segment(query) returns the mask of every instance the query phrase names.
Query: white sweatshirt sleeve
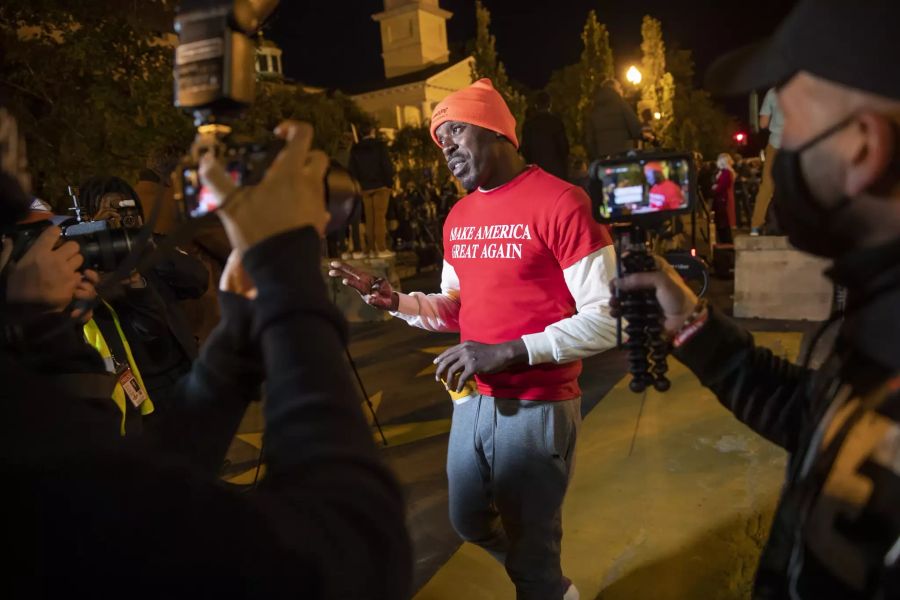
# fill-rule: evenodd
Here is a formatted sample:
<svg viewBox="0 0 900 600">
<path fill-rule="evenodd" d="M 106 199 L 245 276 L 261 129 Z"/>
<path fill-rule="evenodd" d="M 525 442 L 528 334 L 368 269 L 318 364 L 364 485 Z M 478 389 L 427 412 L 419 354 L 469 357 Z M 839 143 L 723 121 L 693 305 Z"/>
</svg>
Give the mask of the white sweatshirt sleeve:
<svg viewBox="0 0 900 600">
<path fill-rule="evenodd" d="M 551 362 L 566 363 L 594 355 L 616 346 L 616 321 L 610 314 L 609 302 L 610 298 L 609 283 L 616 273 L 616 263 L 614 247 L 610 245 L 596 251 L 564 270 L 563 274 L 568 288 L 576 303 L 577 314 L 547 326 L 543 332 L 523 336 L 531 365 Z"/>
<path fill-rule="evenodd" d="M 458 277 L 452 265 L 445 260 L 443 264 L 441 286 L 441 294 L 424 294 L 420 292 L 413 292 L 409 294 L 398 293 L 399 299 L 398 310 L 390 314 L 406 321 L 409 325 L 430 331 L 439 332 L 459 332 L 459 314 L 460 310 Z"/>
</svg>

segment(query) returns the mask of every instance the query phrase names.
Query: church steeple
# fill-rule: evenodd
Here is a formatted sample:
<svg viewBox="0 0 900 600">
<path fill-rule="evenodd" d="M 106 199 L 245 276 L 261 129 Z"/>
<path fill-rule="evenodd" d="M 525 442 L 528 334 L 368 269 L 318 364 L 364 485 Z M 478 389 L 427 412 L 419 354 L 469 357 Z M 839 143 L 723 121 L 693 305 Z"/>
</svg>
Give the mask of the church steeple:
<svg viewBox="0 0 900 600">
<path fill-rule="evenodd" d="M 385 10 L 371 17 L 380 24 L 385 75 L 389 78 L 420 70 L 432 65 L 448 63 L 449 55 L 446 30 L 446 21 L 452 17 L 452 13 L 441 9 L 437 0 L 384 0 Z"/>
</svg>

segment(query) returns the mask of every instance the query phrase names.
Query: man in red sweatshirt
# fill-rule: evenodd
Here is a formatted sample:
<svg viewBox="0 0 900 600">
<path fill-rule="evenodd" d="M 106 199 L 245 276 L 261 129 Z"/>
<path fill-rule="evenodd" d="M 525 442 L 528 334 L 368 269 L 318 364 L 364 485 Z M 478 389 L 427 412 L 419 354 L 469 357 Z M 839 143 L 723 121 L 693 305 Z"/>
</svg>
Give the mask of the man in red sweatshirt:
<svg viewBox="0 0 900 600">
<path fill-rule="evenodd" d="M 583 190 L 526 163 L 519 154 L 515 120 L 499 93 L 486 78 L 448 97 L 435 108 L 431 124 L 432 138 L 442 149 L 450 170 L 470 193 L 455 205 L 444 226 L 445 257 L 440 294 L 397 294 L 387 282 L 334 262 L 330 275 L 357 289 L 368 303 L 425 330 L 461 333 L 461 343 L 436 358 L 437 376 L 454 392 L 471 391 L 455 400 L 448 454 L 450 518 L 460 537 L 483 547 L 504 564 L 520 599 L 578 598 L 577 588 L 563 575 L 560 564 L 561 506 L 572 471 L 575 443 L 581 419 L 579 379 L 581 359 L 615 346 L 615 321 L 609 316 L 607 283 L 615 274 L 615 258 L 608 231 L 591 218 L 589 201 Z"/>
</svg>

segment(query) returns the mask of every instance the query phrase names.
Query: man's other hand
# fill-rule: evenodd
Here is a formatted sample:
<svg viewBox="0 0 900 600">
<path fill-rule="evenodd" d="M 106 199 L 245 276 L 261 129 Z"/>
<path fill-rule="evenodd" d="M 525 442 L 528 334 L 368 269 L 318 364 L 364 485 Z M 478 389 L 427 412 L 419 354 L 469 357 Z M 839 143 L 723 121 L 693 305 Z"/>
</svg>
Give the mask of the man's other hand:
<svg viewBox="0 0 900 600">
<path fill-rule="evenodd" d="M 209 153 L 201 160 L 200 171 L 202 180 L 222 202 L 228 201 L 218 212 L 232 245 L 242 252 L 260 242 L 285 232 L 312 225 L 322 236 L 330 217 L 325 208 L 324 178 L 330 161 L 323 152 L 310 149 L 313 137 L 313 128 L 308 124 L 288 120 L 276 128 L 275 134 L 287 141 L 258 186 L 237 189 L 221 165 Z"/>
<path fill-rule="evenodd" d="M 376 278 L 370 274 L 356 269 L 344 263 L 334 260 L 330 265 L 329 276 L 341 279 L 343 284 L 358 291 L 366 303 L 380 310 L 397 311 L 399 302 L 399 298 L 394 292 L 390 282 L 382 278 Z"/>
<path fill-rule="evenodd" d="M 477 374 L 489 374 L 501 371 L 515 364 L 528 361 L 527 349 L 522 339 L 499 344 L 484 344 L 472 341 L 468 341 L 448 349 L 433 361 L 437 365 L 436 380 L 446 382 L 447 388 L 458 393 L 462 391 L 467 381 Z"/>
<path fill-rule="evenodd" d="M 668 335 L 673 336 L 677 334 L 695 309 L 698 303 L 697 297 L 674 268 L 667 262 L 659 257 L 655 257 L 657 271 L 630 274 L 610 282 L 610 287 L 613 297 L 610 302 L 612 317 L 621 317 L 621 309 L 620 304 L 616 297 L 616 290 L 624 292 L 647 290 L 655 290 L 656 297 L 662 309 L 664 316 L 664 329 Z"/>
<path fill-rule="evenodd" d="M 10 272 L 7 284 L 7 302 L 11 304 L 34 304 L 56 311 L 61 311 L 71 303 L 76 291 L 82 282 L 82 275 L 78 270 L 84 262 L 77 243 L 69 241 L 57 246 L 62 232 L 58 227 L 53 226 L 43 230 L 19 262 L 9 262 L 5 268 Z M 4 241 L 4 254 L 8 256 L 7 246 L 11 248 L 12 240 L 8 239 Z"/>
</svg>

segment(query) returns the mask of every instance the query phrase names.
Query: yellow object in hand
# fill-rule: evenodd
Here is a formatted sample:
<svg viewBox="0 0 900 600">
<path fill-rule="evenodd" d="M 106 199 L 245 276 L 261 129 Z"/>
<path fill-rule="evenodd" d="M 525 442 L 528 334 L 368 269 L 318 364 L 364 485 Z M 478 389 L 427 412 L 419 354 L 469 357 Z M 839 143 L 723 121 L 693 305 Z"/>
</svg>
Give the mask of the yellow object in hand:
<svg viewBox="0 0 900 600">
<path fill-rule="evenodd" d="M 477 386 L 474 380 L 471 379 L 466 382 L 461 392 L 457 392 L 449 386 L 445 379 L 441 378 L 440 380 L 444 385 L 452 400 L 455 401 L 473 394 L 477 393 Z"/>
</svg>

